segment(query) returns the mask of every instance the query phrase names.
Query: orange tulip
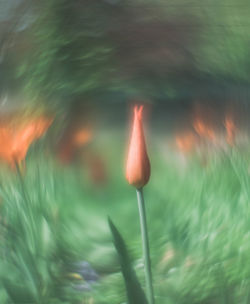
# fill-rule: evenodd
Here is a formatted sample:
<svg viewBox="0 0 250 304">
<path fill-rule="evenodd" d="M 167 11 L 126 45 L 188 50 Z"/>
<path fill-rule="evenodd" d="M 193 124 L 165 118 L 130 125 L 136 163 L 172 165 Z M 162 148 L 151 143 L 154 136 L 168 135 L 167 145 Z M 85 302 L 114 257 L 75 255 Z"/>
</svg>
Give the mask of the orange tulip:
<svg viewBox="0 0 250 304">
<path fill-rule="evenodd" d="M 41 137 L 46 131 L 51 124 L 52 120 L 44 117 L 39 117 L 21 125 L 21 126 L 16 123 L 10 122 L 2 122 L 0 125 L 0 159 L 6 162 L 14 169 L 17 163 L 19 163 L 25 159 L 28 150 L 33 141 Z"/>
<path fill-rule="evenodd" d="M 85 127 L 85 128 L 81 127 L 83 128 L 76 127 L 78 128 L 70 128 L 67 130 L 59 144 L 58 155 L 58 156 L 60 160 L 63 164 L 69 164 L 74 158 L 75 157 L 78 150 L 90 142 L 93 137 L 92 130 L 89 128 Z"/>
<path fill-rule="evenodd" d="M 132 185 L 138 189 L 143 187 L 149 181 L 150 175 L 150 164 L 149 159 L 147 153 L 144 135 L 142 121 L 142 116 L 143 106 L 134 106 L 134 118 L 131 138 L 130 142 L 128 155 L 126 167 L 126 178 L 130 185 Z"/>
</svg>

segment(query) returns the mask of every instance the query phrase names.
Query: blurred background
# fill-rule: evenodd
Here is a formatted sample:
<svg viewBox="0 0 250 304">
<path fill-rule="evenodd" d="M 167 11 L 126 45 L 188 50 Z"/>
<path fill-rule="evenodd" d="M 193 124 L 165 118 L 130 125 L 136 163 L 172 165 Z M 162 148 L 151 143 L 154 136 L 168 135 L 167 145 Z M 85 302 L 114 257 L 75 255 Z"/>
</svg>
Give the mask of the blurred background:
<svg viewBox="0 0 250 304">
<path fill-rule="evenodd" d="M 175 0 L 0 0 L 0 290 L 0 303 L 31 303 L 118 304 L 127 303 L 123 278 L 107 221 L 109 215 L 125 239 L 137 277 L 144 288 L 140 233 L 135 191 L 125 180 L 124 167 L 131 124 L 133 104 L 144 104 L 144 126 L 152 173 L 145 191 L 156 303 L 195 304 L 250 303 L 250 230 L 249 215 L 250 187 L 249 183 L 250 165 L 249 149 L 250 79 L 250 3 L 246 0 L 205 0 L 201 1 Z M 20 164 L 16 167 L 9 155 L 12 150 L 20 156 Z M 24 129 L 32 125 L 33 136 L 27 141 Z"/>
</svg>

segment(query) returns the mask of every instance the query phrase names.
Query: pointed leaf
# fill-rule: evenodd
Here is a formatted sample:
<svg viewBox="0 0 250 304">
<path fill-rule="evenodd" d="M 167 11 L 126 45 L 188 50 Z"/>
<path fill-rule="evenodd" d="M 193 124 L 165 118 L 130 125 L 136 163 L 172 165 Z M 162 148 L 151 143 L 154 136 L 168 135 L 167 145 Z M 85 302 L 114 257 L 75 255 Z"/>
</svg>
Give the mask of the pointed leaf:
<svg viewBox="0 0 250 304">
<path fill-rule="evenodd" d="M 129 304 L 147 304 L 147 302 L 145 294 L 138 280 L 135 272 L 132 266 L 126 245 L 121 235 L 118 230 L 113 223 L 109 217 L 108 220 L 109 224 L 113 237 L 114 245 L 116 249 L 118 254 L 121 267 L 121 269 L 124 279 L 125 282 L 127 295 Z"/>
</svg>

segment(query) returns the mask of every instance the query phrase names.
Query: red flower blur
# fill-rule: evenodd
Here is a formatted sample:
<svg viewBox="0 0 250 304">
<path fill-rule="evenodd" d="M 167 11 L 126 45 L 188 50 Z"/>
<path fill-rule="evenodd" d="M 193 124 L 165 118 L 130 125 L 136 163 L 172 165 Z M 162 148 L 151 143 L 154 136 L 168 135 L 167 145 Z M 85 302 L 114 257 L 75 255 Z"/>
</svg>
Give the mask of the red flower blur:
<svg viewBox="0 0 250 304">
<path fill-rule="evenodd" d="M 231 146 L 233 146 L 235 145 L 236 133 L 236 127 L 235 122 L 232 117 L 228 115 L 227 117 L 226 115 L 224 126 L 225 124 L 226 132 L 226 139 L 227 143 Z"/>
<path fill-rule="evenodd" d="M 16 164 L 20 164 L 25 158 L 29 148 L 33 141 L 41 137 L 45 133 L 52 122 L 52 119 L 41 116 L 37 118 L 35 118 L 25 122 L 21 122 L 18 118 L 0 122 L 0 159 L 5 162 L 9 164 L 13 168 L 15 168 Z"/>
</svg>

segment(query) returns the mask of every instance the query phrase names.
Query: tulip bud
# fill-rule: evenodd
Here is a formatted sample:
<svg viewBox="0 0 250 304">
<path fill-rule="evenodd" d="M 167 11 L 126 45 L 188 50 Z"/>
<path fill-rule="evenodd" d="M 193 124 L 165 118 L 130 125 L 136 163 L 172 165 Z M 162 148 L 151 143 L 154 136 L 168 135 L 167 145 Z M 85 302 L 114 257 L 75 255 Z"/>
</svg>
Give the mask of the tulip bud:
<svg viewBox="0 0 250 304">
<path fill-rule="evenodd" d="M 142 121 L 142 114 L 143 106 L 134 106 L 134 118 L 131 138 L 130 141 L 129 149 L 126 167 L 126 178 L 129 184 L 137 188 L 137 189 L 141 188 L 146 185 L 149 180 L 150 176 L 150 164 L 149 159 L 147 153 L 144 135 Z"/>
</svg>

